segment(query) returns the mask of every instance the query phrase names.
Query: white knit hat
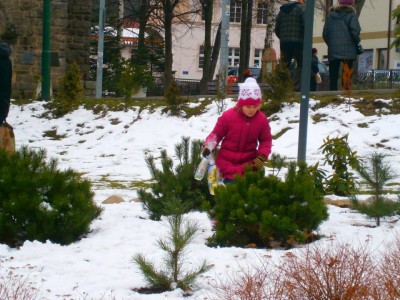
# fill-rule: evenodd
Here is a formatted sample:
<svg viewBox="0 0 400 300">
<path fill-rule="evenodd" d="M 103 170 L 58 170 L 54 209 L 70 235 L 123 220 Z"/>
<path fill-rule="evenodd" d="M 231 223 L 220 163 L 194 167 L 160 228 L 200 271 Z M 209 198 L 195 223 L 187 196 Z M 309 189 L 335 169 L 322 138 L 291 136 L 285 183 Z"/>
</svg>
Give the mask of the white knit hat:
<svg viewBox="0 0 400 300">
<path fill-rule="evenodd" d="M 261 104 L 261 100 L 262 94 L 259 86 L 254 78 L 251 77 L 246 79 L 244 83 L 239 84 L 239 93 L 237 106 L 255 105 L 259 105 Z"/>
</svg>

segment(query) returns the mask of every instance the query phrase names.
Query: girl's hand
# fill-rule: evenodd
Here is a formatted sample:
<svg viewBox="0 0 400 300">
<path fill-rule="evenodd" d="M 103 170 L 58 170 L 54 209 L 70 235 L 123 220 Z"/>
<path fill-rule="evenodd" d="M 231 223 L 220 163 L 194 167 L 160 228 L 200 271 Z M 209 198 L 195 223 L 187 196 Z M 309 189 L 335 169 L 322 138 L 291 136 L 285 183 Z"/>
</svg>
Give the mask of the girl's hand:
<svg viewBox="0 0 400 300">
<path fill-rule="evenodd" d="M 265 156 L 266 155 L 260 154 L 253 160 L 251 164 L 252 166 L 253 171 L 256 171 L 260 169 L 264 166 L 265 161 L 267 160 Z"/>
<path fill-rule="evenodd" d="M 211 153 L 211 152 L 208 148 L 204 147 L 202 149 L 202 156 L 204 157 L 208 157 Z"/>
</svg>

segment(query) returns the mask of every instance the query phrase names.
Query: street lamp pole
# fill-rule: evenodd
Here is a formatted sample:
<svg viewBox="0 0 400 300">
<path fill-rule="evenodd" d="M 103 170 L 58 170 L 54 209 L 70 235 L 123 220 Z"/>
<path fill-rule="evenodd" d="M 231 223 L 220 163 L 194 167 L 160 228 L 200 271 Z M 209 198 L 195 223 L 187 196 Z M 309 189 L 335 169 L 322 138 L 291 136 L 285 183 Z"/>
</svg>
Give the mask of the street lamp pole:
<svg viewBox="0 0 400 300">
<path fill-rule="evenodd" d="M 304 35 L 303 52 L 301 88 L 301 94 L 299 134 L 298 155 L 298 162 L 302 161 L 306 163 L 306 155 L 307 133 L 308 120 L 309 98 L 310 88 L 311 66 L 311 58 L 312 42 L 313 32 L 314 10 L 314 6 L 315 0 L 307 0 L 306 3 L 305 22 Z"/>
<path fill-rule="evenodd" d="M 104 37 L 105 15 L 105 0 L 100 0 L 99 9 L 99 17 L 98 42 L 97 63 L 96 85 L 96 96 L 95 94 L 96 99 L 101 99 L 102 97 L 102 89 L 103 69 L 103 65 L 104 43 Z"/>
</svg>

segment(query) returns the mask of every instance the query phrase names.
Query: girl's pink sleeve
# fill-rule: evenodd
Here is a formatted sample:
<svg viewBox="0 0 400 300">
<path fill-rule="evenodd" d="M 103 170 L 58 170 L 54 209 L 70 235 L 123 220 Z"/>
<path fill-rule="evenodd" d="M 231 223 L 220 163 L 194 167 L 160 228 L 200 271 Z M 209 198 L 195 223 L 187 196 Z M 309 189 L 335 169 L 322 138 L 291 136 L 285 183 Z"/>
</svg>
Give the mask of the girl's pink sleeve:
<svg viewBox="0 0 400 300">
<path fill-rule="evenodd" d="M 265 155 L 266 158 L 268 158 L 271 152 L 272 144 L 272 138 L 271 129 L 268 121 L 267 119 L 264 129 L 260 134 L 259 137 L 259 141 L 258 154 L 262 154 Z"/>
<path fill-rule="evenodd" d="M 225 135 L 225 130 L 226 128 L 224 120 L 223 115 L 218 118 L 217 122 L 212 131 L 206 138 L 204 143 L 203 146 L 212 145 L 213 145 L 212 149 L 209 150 L 214 150 L 215 148 L 220 142 Z"/>
</svg>

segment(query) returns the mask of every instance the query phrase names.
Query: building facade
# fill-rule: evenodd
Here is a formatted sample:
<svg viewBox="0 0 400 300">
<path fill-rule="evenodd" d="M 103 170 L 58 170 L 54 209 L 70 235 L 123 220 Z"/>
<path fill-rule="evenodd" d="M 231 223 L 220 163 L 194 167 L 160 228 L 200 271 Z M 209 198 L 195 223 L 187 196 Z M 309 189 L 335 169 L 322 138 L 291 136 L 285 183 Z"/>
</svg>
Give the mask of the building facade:
<svg viewBox="0 0 400 300">
<path fill-rule="evenodd" d="M 400 4 L 400 0 L 373 0 L 365 2 L 359 18 L 361 29 L 361 38 L 365 53 L 359 56 L 358 65 L 359 73 L 374 69 L 400 69 L 400 49 L 390 47 L 394 37 L 394 29 L 399 20 L 393 20 L 391 16 L 393 10 Z M 173 51 L 174 57 L 173 66 L 177 78 L 188 79 L 200 79 L 202 75 L 201 63 L 202 59 L 202 45 L 204 38 L 203 23 L 198 15 L 194 29 L 188 30 L 186 25 L 175 24 L 173 33 L 175 37 Z M 261 66 L 262 53 L 266 31 L 266 27 L 258 11 L 258 5 L 255 1 L 255 7 L 253 15 L 253 24 L 250 55 L 250 65 Z M 240 19 L 234 15 L 240 11 L 240 2 L 232 1 L 229 32 L 229 65 L 233 66 L 239 64 L 240 34 Z M 325 22 L 326 10 L 315 8 L 313 27 L 313 47 L 318 49 L 319 60 L 323 60 L 327 53 L 327 47 L 322 37 L 322 30 Z M 214 8 L 213 31 L 214 39 L 221 16 L 221 7 L 217 6 Z M 279 39 L 274 35 L 273 47 L 279 60 Z M 326 7 L 337 4 L 338 0 L 320 0 Z M 280 6 L 276 6 L 277 13 Z"/>
<path fill-rule="evenodd" d="M 201 15 L 197 15 L 195 20 L 189 31 L 188 26 L 184 24 L 174 23 L 173 58 L 173 69 L 175 72 L 175 77 L 181 79 L 201 79 L 202 75 L 203 52 L 204 32 L 204 24 Z M 266 17 L 263 13 L 263 7 L 258 5 L 255 1 L 255 9 L 253 13 L 253 24 L 251 34 L 250 57 L 249 66 L 261 66 L 266 30 Z M 229 52 L 228 56 L 229 66 L 234 66 L 239 64 L 240 43 L 241 9 L 241 1 L 231 1 L 230 14 L 229 35 L 228 42 Z M 215 38 L 220 20 L 222 11 L 221 2 L 215 2 L 212 25 L 212 45 L 214 44 Z M 279 42 L 275 40 L 274 44 L 274 48 L 278 48 Z"/>
<path fill-rule="evenodd" d="M 400 69 L 400 49 L 392 48 L 390 46 L 393 41 L 395 27 L 399 20 L 393 20 L 391 16 L 394 9 L 400 4 L 400 0 L 373 0 L 365 2 L 360 15 L 359 20 L 361 28 L 361 44 L 366 51 L 358 57 L 358 71 L 362 73 L 375 69 Z M 315 11 L 314 19 L 313 40 L 313 46 L 318 49 L 319 58 L 322 59 L 327 55 L 327 48 L 322 37 L 322 32 L 325 20 L 325 13 L 321 11 Z M 334 0 L 334 5 L 337 5 L 337 0 Z"/>
</svg>

